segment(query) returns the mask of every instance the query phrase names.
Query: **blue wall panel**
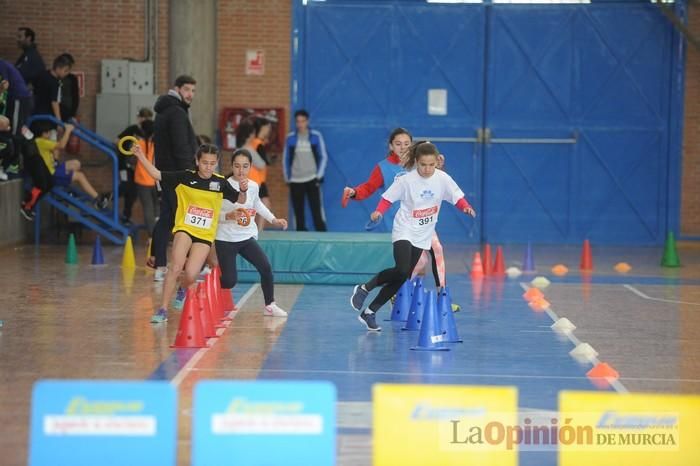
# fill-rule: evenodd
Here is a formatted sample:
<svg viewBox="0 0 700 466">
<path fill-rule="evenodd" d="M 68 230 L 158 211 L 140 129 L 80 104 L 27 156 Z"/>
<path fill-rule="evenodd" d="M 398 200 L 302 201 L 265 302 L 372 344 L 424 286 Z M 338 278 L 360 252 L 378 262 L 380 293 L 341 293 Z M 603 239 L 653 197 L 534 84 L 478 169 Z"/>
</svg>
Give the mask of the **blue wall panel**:
<svg viewBox="0 0 700 466">
<path fill-rule="evenodd" d="M 479 128 L 490 130 L 491 143 L 437 142 L 448 159 L 448 172 L 458 181 L 480 214 L 474 222 L 445 205 L 437 232 L 445 239 L 462 241 L 579 243 L 585 237 L 599 243 L 660 244 L 668 228 L 678 224 L 678 187 L 669 185 L 680 165 L 678 82 L 682 82 L 683 62 L 676 59 L 682 42 L 656 6 L 643 3 L 608 3 L 584 5 L 443 5 L 418 2 L 331 0 L 324 2 L 295 3 L 295 36 L 300 46 L 294 55 L 294 106 L 309 108 L 314 126 L 324 132 L 331 157 L 323 190 L 329 227 L 336 231 L 361 231 L 379 196 L 362 203 L 352 202 L 346 210 L 340 209 L 341 186 L 361 183 L 387 151 L 387 136 L 392 127 L 403 126 L 419 137 L 474 137 Z M 449 114 L 441 116 L 427 114 L 427 89 L 447 89 Z M 563 140 L 557 144 L 525 143 L 533 138 Z"/>
</svg>

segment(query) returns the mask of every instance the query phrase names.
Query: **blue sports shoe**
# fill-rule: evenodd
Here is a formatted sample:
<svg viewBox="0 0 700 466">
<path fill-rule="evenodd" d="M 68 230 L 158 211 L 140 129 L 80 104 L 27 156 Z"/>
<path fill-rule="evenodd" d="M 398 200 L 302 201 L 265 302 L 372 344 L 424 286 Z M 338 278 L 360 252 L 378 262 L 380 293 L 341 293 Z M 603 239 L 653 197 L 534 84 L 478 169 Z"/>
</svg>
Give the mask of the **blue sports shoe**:
<svg viewBox="0 0 700 466">
<path fill-rule="evenodd" d="M 150 322 L 153 323 L 162 323 L 167 322 L 167 313 L 166 309 L 162 308 L 160 308 L 151 318 Z"/>
<path fill-rule="evenodd" d="M 183 309 L 186 296 L 186 290 L 182 288 L 178 288 L 175 299 L 173 304 L 173 308 L 178 311 Z"/>
<path fill-rule="evenodd" d="M 361 311 L 364 302 L 369 293 L 364 287 L 364 285 L 356 285 L 353 290 L 353 293 L 350 300 L 352 306 L 357 312 Z"/>
</svg>

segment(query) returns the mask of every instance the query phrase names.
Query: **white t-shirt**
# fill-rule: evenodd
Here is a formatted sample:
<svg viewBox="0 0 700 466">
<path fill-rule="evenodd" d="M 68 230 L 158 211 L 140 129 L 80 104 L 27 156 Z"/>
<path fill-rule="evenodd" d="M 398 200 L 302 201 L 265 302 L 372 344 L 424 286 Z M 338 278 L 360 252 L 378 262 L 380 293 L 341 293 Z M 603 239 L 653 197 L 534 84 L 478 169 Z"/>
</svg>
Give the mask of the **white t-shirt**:
<svg viewBox="0 0 700 466">
<path fill-rule="evenodd" d="M 259 197 L 259 185 L 250 179 L 248 183 L 247 198 L 245 204 L 232 203 L 224 198 L 222 204 L 216 238 L 216 240 L 231 242 L 241 242 L 251 238 L 258 238 L 258 230 L 255 220 L 256 213 L 262 215 L 262 217 L 271 222 L 275 217 L 267 207 L 262 202 Z M 240 208 L 245 208 L 250 216 L 250 221 L 248 225 L 244 226 L 238 224 L 236 220 L 228 220 L 225 218 L 226 214 Z M 233 177 L 229 177 L 227 180 L 231 186 L 238 190 L 240 185 Z"/>
<path fill-rule="evenodd" d="M 430 178 L 421 177 L 415 169 L 404 174 L 397 175 L 392 184 L 381 196 L 391 203 L 401 201 L 401 205 L 393 221 L 392 242 L 407 240 L 415 247 L 425 250 L 429 250 L 443 200 L 455 204 L 465 195 L 448 173 L 437 169 Z"/>
</svg>

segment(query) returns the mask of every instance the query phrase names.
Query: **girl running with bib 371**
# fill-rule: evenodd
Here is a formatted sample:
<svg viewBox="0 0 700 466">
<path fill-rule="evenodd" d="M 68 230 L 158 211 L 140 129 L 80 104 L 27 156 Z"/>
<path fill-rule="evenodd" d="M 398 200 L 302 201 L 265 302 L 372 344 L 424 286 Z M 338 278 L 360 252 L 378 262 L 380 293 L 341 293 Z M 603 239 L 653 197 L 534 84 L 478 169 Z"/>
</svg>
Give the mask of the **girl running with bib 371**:
<svg viewBox="0 0 700 466">
<path fill-rule="evenodd" d="M 448 201 L 468 215 L 475 217 L 475 212 L 464 196 L 463 192 L 451 177 L 443 171 L 437 169 L 439 152 L 431 142 L 420 142 L 413 145 L 407 152 L 404 167 L 410 171 L 397 177 L 392 184 L 384 193 L 376 209 L 371 215 L 372 221 L 377 221 L 390 207 L 393 202 L 401 201 L 401 205 L 394 219 L 392 233 L 393 253 L 395 261 L 395 266 L 380 272 L 365 284 L 355 286 L 351 299 L 352 307 L 360 312 L 369 292 L 378 286 L 382 287 L 377 296 L 357 318 L 371 331 L 380 331 L 375 316 L 376 311 L 389 300 L 409 277 L 423 251 L 430 249 L 442 201 Z"/>
<path fill-rule="evenodd" d="M 138 145 L 134 145 L 133 151 L 150 175 L 164 186 L 174 189 L 177 197 L 177 206 L 173 231 L 172 259 L 164 281 L 162 305 L 151 319 L 151 323 L 159 323 L 167 321 L 167 306 L 175 289 L 178 276 L 184 270 L 180 285 L 183 289 L 193 285 L 210 251 L 212 243 L 215 239 L 221 206 L 224 198 L 234 203 L 246 201 L 247 179 L 241 182 L 237 191 L 221 176 L 214 173 L 219 160 L 219 152 L 217 146 L 210 144 L 202 144 L 196 154 L 197 171 L 191 170 L 161 172 L 146 158 Z"/>
</svg>

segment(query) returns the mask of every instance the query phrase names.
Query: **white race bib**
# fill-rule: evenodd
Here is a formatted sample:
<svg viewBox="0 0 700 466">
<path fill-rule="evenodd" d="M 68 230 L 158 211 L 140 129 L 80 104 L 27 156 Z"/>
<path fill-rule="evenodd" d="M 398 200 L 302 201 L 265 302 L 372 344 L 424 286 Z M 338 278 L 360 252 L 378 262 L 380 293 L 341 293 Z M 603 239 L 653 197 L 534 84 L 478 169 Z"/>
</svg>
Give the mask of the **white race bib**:
<svg viewBox="0 0 700 466">
<path fill-rule="evenodd" d="M 214 211 L 211 209 L 202 208 L 194 205 L 190 205 L 185 216 L 185 224 L 194 227 L 207 230 L 211 228 L 213 219 Z"/>
<path fill-rule="evenodd" d="M 412 210 L 412 217 L 415 223 L 418 227 L 427 226 L 433 224 L 437 220 L 438 206 L 433 206 L 433 207 L 422 209 Z"/>
</svg>

